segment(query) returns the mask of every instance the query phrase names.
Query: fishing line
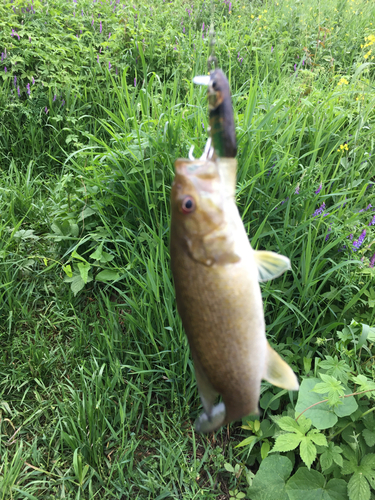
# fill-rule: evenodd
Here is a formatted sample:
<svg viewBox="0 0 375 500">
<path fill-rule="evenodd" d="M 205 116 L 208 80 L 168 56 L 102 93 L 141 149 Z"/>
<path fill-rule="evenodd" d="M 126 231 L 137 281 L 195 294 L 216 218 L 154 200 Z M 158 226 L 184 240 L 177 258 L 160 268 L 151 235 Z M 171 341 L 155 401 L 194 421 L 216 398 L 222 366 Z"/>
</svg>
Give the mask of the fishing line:
<svg viewBox="0 0 375 500">
<path fill-rule="evenodd" d="M 215 38 L 214 21 L 214 17 L 215 5 L 214 0 L 211 0 L 211 20 L 209 34 L 209 40 L 210 54 L 208 58 L 207 64 L 208 72 L 210 73 L 212 69 L 212 65 L 214 70 L 217 68 L 217 59 L 215 55 Z"/>
</svg>

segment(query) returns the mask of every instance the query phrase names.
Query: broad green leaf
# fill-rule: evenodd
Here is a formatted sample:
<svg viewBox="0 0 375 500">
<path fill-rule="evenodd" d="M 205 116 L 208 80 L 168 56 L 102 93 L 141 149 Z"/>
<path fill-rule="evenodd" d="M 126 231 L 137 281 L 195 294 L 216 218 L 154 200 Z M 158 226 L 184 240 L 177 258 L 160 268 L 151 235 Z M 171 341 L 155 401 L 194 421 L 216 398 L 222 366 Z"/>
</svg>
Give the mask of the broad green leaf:
<svg viewBox="0 0 375 500">
<path fill-rule="evenodd" d="M 291 472 L 293 467 L 291 461 L 286 457 L 278 455 L 268 455 L 261 463 L 258 471 L 253 480 L 253 484 L 248 491 L 248 497 L 252 500 L 288 500 L 288 496 L 285 490 L 285 482 Z"/>
<path fill-rule="evenodd" d="M 103 244 L 102 242 L 96 249 L 94 252 L 89 255 L 89 257 L 95 260 L 100 260 L 102 256 L 102 252 Z"/>
<path fill-rule="evenodd" d="M 341 398 L 342 404 L 334 408 L 334 411 L 337 416 L 340 417 L 348 416 L 355 412 L 358 408 L 358 405 L 356 400 L 354 396 L 350 396 L 350 397 Z M 351 394 L 352 392 L 349 388 L 345 387 L 344 386 L 344 390 L 345 394 Z"/>
<path fill-rule="evenodd" d="M 371 495 L 369 486 L 368 482 L 362 473 L 358 472 L 355 472 L 350 479 L 348 485 L 348 492 L 350 500 L 370 500 Z"/>
<path fill-rule="evenodd" d="M 104 270 L 97 274 L 96 279 L 98 281 L 104 281 L 102 282 L 110 281 L 114 281 L 118 279 L 120 275 L 119 274 L 118 272 L 111 270 Z"/>
<path fill-rule="evenodd" d="M 76 297 L 77 293 L 83 289 L 85 285 L 85 283 L 80 275 L 76 275 L 71 282 L 71 289 Z"/>
<path fill-rule="evenodd" d="M 88 263 L 81 263 L 81 262 L 77 264 L 81 277 L 85 284 L 88 282 L 88 274 L 91 267 L 92 266 Z"/>
<path fill-rule="evenodd" d="M 286 490 L 290 500 L 347 500 L 347 484 L 344 480 L 334 479 L 325 484 L 326 481 L 323 475 L 317 471 L 302 467 L 289 479 L 286 486 Z"/>
<path fill-rule="evenodd" d="M 261 457 L 263 461 L 266 457 L 267 457 L 270 450 L 270 443 L 267 439 L 266 441 L 264 441 L 261 447 Z"/>
<path fill-rule="evenodd" d="M 321 401 L 323 397 L 313 391 L 316 384 L 321 382 L 319 378 L 307 378 L 302 381 L 299 391 L 298 398 L 295 410 L 296 410 L 296 418 L 305 410 L 312 405 Z M 318 429 L 325 429 L 333 427 L 336 423 L 338 419 L 334 412 L 327 403 L 321 403 L 305 411 L 304 415 L 311 420 L 312 424 Z"/>
<path fill-rule="evenodd" d="M 301 458 L 308 468 L 309 470 L 311 466 L 317 455 L 317 453 L 315 445 L 313 444 L 308 436 L 304 436 L 302 439 L 300 446 L 300 454 Z"/>
<path fill-rule="evenodd" d="M 285 452 L 293 450 L 299 445 L 303 436 L 300 433 L 299 435 L 292 433 L 288 433 L 277 437 L 274 446 L 271 451 L 272 452 Z"/>
<path fill-rule="evenodd" d="M 68 277 L 72 277 L 73 275 L 72 269 L 70 265 L 65 265 L 67 266 L 63 266 L 63 270 L 66 274 Z"/>
</svg>

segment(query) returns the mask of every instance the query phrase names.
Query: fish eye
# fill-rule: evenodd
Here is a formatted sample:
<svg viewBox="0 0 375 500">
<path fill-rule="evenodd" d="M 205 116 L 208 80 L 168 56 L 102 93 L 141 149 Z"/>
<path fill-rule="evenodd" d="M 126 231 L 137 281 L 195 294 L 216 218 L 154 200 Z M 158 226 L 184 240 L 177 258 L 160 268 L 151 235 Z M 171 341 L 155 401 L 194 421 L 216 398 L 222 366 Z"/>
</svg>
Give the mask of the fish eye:
<svg viewBox="0 0 375 500">
<path fill-rule="evenodd" d="M 182 212 L 185 214 L 190 213 L 194 211 L 196 206 L 194 198 L 188 195 L 182 201 L 182 206 L 181 204 Z"/>
</svg>

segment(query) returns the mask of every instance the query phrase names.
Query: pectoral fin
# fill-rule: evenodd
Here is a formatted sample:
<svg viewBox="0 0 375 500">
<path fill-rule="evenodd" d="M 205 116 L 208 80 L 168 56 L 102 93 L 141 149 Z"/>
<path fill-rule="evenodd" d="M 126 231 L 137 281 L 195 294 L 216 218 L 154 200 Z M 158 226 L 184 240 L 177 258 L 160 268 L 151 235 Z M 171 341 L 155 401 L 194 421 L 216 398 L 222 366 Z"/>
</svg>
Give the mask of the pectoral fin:
<svg viewBox="0 0 375 500">
<path fill-rule="evenodd" d="M 297 378 L 295 374 L 291 368 L 267 342 L 267 352 L 265 372 L 262 378 L 266 380 L 276 386 L 289 390 L 299 390 L 299 384 Z"/>
<path fill-rule="evenodd" d="M 290 268 L 290 260 L 286 257 L 273 252 L 267 251 L 254 251 L 254 257 L 256 261 L 259 273 L 259 281 L 267 281 L 275 278 L 279 276 L 284 272 Z"/>
</svg>

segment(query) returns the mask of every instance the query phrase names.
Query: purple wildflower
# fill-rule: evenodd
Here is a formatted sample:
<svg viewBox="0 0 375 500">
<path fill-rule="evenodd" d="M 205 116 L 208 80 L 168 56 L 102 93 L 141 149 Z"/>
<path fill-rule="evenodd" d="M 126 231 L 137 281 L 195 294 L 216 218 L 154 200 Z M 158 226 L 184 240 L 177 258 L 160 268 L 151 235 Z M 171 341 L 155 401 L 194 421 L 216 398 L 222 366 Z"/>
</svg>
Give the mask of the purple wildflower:
<svg viewBox="0 0 375 500">
<path fill-rule="evenodd" d="M 108 38 L 109 40 L 111 36 L 111 33 L 109 33 Z"/>
<path fill-rule="evenodd" d="M 183 33 L 185 33 L 185 27 L 183 27 Z"/>
<path fill-rule="evenodd" d="M 355 252 L 359 249 L 363 242 L 365 238 L 366 234 L 366 229 L 364 229 L 358 239 L 359 240 L 354 241 L 353 244 L 353 251 Z"/>
<path fill-rule="evenodd" d="M 375 263 L 375 252 L 370 261 L 369 267 L 370 266 L 372 268 L 374 267 Z"/>
<path fill-rule="evenodd" d="M 375 214 L 372 219 L 368 225 L 369 226 L 375 226 Z"/>
<path fill-rule="evenodd" d="M 18 76 L 14 76 L 14 87 L 16 87 L 17 77 Z"/>
<path fill-rule="evenodd" d="M 62 106 L 66 105 L 65 104 L 65 100 L 63 98 L 62 102 Z"/>
<path fill-rule="evenodd" d="M 48 114 L 48 110 L 49 111 L 46 105 L 45 109 L 45 113 Z"/>
<path fill-rule="evenodd" d="M 315 192 L 315 193 L 317 196 L 320 192 L 322 188 L 322 184 L 321 182 L 318 188 Z"/>
<path fill-rule="evenodd" d="M 353 238 L 353 236 L 352 232 L 349 236 L 349 238 L 352 242 Z"/>
<path fill-rule="evenodd" d="M 297 64 L 295 64 L 294 67 L 294 71 L 298 70 L 297 69 Z"/>
<path fill-rule="evenodd" d="M 229 5 L 229 14 L 231 12 L 232 4 L 232 2 L 230 2 Z"/>
<path fill-rule="evenodd" d="M 4 70 L 4 72 L 7 73 L 7 67 L 5 65 Z"/>
<path fill-rule="evenodd" d="M 20 89 L 18 85 L 17 87 L 17 91 L 19 98 L 20 96 Z"/>
<path fill-rule="evenodd" d="M 111 68 L 111 64 L 109 60 L 109 71 Z"/>
<path fill-rule="evenodd" d="M 272 53 L 274 49 L 272 45 L 271 48 L 271 53 Z"/>
<path fill-rule="evenodd" d="M 100 34 L 102 31 L 102 21 L 100 21 Z"/>
<path fill-rule="evenodd" d="M 31 37 L 29 37 L 29 43 L 31 43 Z"/>
<path fill-rule="evenodd" d="M 293 193 L 298 195 L 299 193 L 300 187 L 298 184 L 295 190 L 295 193 Z"/>
<path fill-rule="evenodd" d="M 202 27 L 202 31 L 204 31 L 205 27 L 205 25 L 203 21 Z"/>
<path fill-rule="evenodd" d="M 56 101 L 57 95 L 55 94 L 53 98 L 53 102 L 55 102 Z"/>
<path fill-rule="evenodd" d="M 136 87 L 137 83 L 136 78 L 134 78 L 134 87 Z"/>
<path fill-rule="evenodd" d="M 323 213 L 325 209 L 325 203 L 323 202 L 321 206 L 317 209 L 315 211 L 312 216 L 315 217 L 323 214 Z"/>
<path fill-rule="evenodd" d="M 32 82 L 33 86 L 35 84 L 35 80 L 33 76 L 32 78 Z"/>
<path fill-rule="evenodd" d="M 27 86 L 27 94 L 30 95 L 31 93 L 30 87 L 30 83 L 28 83 Z"/>
<path fill-rule="evenodd" d="M 332 231 L 332 226 L 330 225 L 328 229 L 327 236 L 326 234 L 325 241 L 328 241 L 330 236 L 330 232 Z"/>
</svg>

